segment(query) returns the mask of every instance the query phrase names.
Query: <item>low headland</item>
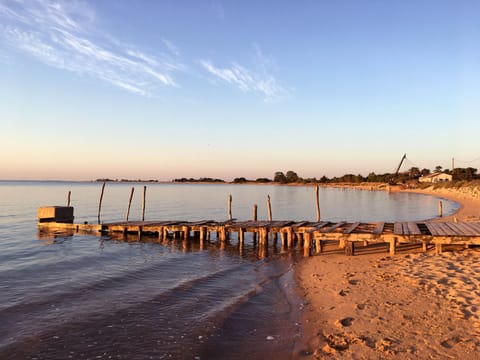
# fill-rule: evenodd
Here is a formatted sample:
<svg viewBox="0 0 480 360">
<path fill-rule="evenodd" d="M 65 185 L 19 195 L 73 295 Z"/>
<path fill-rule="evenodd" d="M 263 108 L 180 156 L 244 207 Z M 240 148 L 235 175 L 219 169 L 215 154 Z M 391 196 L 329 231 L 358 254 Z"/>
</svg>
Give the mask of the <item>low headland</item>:
<svg viewBox="0 0 480 360">
<path fill-rule="evenodd" d="M 342 254 L 322 254 L 302 260 L 295 269 L 300 295 L 306 300 L 302 321 L 303 327 L 303 341 L 299 355 L 309 358 L 325 359 L 477 359 L 480 352 L 480 250 L 474 247 L 469 249 L 451 248 L 437 256 L 433 249 L 423 254 L 420 249 L 410 246 L 400 250 L 396 256 L 388 256 L 384 249 L 374 249 L 354 257 L 346 257 Z M 401 190 L 437 196 L 460 203 L 461 207 L 457 213 L 436 220 L 480 221 L 480 182 L 472 182 L 426 185 Z"/>
</svg>

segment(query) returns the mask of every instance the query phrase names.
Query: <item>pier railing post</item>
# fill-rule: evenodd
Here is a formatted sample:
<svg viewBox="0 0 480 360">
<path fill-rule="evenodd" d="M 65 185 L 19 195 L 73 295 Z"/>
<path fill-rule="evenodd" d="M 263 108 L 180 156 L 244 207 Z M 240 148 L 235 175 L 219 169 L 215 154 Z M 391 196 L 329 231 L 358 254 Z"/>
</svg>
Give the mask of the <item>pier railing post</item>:
<svg viewBox="0 0 480 360">
<path fill-rule="evenodd" d="M 229 220 L 232 220 L 233 216 L 232 218 L 232 196 L 230 193 L 228 200 L 228 216 Z"/>
<path fill-rule="evenodd" d="M 98 216 L 98 224 L 100 224 L 101 207 L 104 193 L 105 185 L 106 184 L 104 181 L 101 190 L 101 192 L 99 202 L 97 218 Z"/>
<path fill-rule="evenodd" d="M 272 221 L 272 213 L 271 206 L 270 195 L 268 195 L 267 198 L 267 203 L 268 219 L 270 221 Z"/>
<path fill-rule="evenodd" d="M 317 184 L 315 187 L 315 191 L 316 209 L 316 221 L 319 222 L 321 217 L 320 216 L 319 196 L 319 187 Z"/>
<path fill-rule="evenodd" d="M 127 210 L 126 215 L 126 221 L 128 222 L 130 210 L 134 192 L 134 187 L 132 187 L 131 190 L 130 196 L 129 198 Z"/>
<path fill-rule="evenodd" d="M 142 205 L 142 221 L 144 221 L 145 217 L 145 211 L 146 195 L 146 188 L 148 187 L 144 186 L 143 190 Z"/>
</svg>

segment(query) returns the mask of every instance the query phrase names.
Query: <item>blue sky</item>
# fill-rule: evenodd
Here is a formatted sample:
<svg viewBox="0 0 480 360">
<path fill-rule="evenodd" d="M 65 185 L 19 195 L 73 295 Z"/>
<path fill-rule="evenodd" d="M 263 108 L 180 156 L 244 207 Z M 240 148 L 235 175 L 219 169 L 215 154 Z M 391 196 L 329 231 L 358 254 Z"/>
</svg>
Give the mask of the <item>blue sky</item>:
<svg viewBox="0 0 480 360">
<path fill-rule="evenodd" d="M 0 150 L 2 161 L 0 179 L 68 179 L 85 180 L 102 177 L 171 179 L 178 177 L 273 177 L 274 172 L 292 170 L 305 177 L 335 176 L 347 173 L 392 172 L 405 152 L 408 158 L 406 166 L 434 168 L 437 164 L 449 169 L 453 156 L 457 166 L 479 167 L 480 49 L 479 1 L 84 1 L 0 0 Z"/>
</svg>

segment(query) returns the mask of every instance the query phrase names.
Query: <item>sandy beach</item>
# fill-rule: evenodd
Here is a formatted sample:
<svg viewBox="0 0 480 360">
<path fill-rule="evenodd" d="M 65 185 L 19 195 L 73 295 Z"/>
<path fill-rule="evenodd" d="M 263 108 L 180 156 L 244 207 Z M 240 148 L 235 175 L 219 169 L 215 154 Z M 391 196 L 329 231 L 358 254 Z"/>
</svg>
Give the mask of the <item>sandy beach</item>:
<svg viewBox="0 0 480 360">
<path fill-rule="evenodd" d="M 339 254 L 322 254 L 305 259 L 297 266 L 296 275 L 300 292 L 306 302 L 302 321 L 304 330 L 303 337 L 304 343 L 300 355 L 312 358 L 365 359 L 480 359 L 480 252 L 478 248 L 450 250 L 436 256 L 433 249 L 424 254 L 418 249 L 403 250 L 393 257 L 382 251 L 350 257 Z M 438 191 L 430 188 L 425 190 L 414 190 L 420 193 L 431 194 L 459 202 L 462 206 L 455 215 L 437 220 L 451 220 L 455 217 L 463 221 L 478 221 L 480 212 L 480 193 L 475 189 L 442 189 Z"/>
</svg>

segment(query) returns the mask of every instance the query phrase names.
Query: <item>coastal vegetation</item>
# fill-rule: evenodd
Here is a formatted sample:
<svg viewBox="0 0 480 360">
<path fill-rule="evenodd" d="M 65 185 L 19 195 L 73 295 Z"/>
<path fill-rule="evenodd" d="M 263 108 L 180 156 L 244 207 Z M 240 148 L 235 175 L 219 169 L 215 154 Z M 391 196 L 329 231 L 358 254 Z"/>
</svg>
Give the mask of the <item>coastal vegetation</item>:
<svg viewBox="0 0 480 360">
<path fill-rule="evenodd" d="M 330 184 L 347 183 L 351 184 L 372 183 L 389 183 L 393 178 L 397 184 L 406 184 L 417 183 L 420 177 L 441 172 L 452 175 L 453 180 L 453 184 L 442 186 L 457 186 L 462 183 L 480 180 L 478 169 L 470 167 L 464 168 L 444 169 L 440 166 L 436 166 L 433 171 L 426 168 L 421 169 L 417 167 L 412 167 L 406 171 L 397 174 L 389 173 L 376 174 L 375 172 L 371 172 L 366 176 L 358 174 L 347 173 L 341 176 L 335 176 L 330 178 L 324 175 L 318 178 L 304 178 L 300 176 L 293 170 L 275 172 L 272 179 L 265 177 L 261 177 L 254 180 L 243 177 L 237 177 L 233 179 L 232 183 L 238 184 L 247 183 L 265 183 L 288 184 L 309 184 L 313 183 L 324 184 Z M 209 177 L 191 178 L 184 177 L 173 179 L 172 182 L 177 183 L 227 183 L 227 181 L 222 179 Z M 160 182 L 159 180 L 125 179 L 121 179 L 99 178 L 94 181 L 100 182 Z M 432 186 L 431 182 L 421 186 Z"/>
<path fill-rule="evenodd" d="M 196 179 L 192 178 L 188 178 L 190 179 L 184 178 L 174 179 L 173 182 L 184 183 L 188 182 L 189 183 L 224 183 L 225 181 L 226 180 L 216 178 L 204 177 Z"/>
</svg>

